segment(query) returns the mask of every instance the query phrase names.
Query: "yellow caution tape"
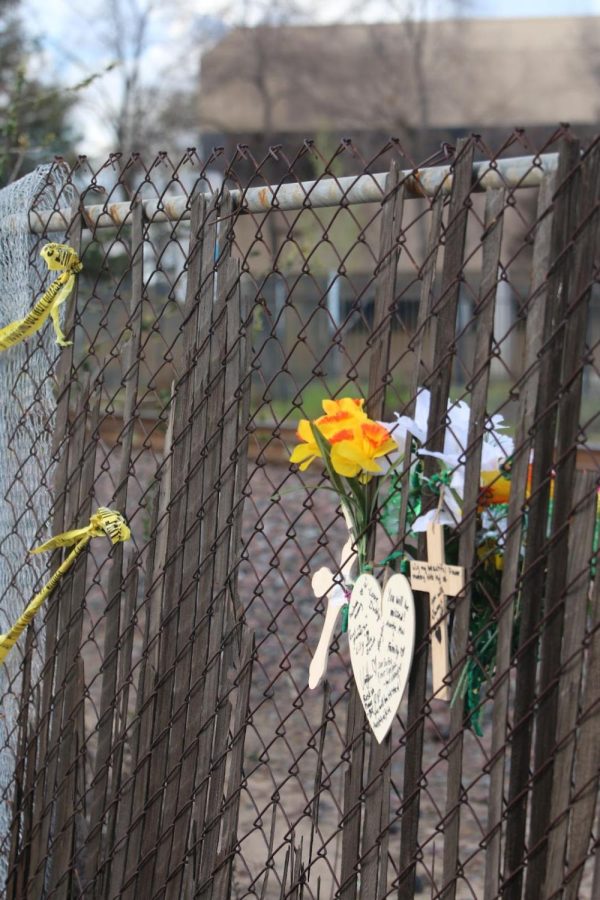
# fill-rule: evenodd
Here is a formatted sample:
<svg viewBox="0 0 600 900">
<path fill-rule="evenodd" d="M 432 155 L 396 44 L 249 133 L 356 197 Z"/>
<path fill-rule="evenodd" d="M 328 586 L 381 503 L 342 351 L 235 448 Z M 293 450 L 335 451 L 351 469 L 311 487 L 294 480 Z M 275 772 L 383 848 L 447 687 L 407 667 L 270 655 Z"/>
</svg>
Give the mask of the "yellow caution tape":
<svg viewBox="0 0 600 900">
<path fill-rule="evenodd" d="M 0 635 L 0 663 L 4 661 L 7 655 L 23 632 L 31 622 L 35 614 L 57 585 L 62 577 L 71 567 L 77 558 L 93 537 L 105 535 L 115 544 L 129 540 L 131 533 L 123 516 L 117 511 L 102 507 L 91 517 L 88 526 L 59 534 L 30 552 L 35 554 L 62 547 L 75 545 L 72 550 L 47 583 L 29 604 L 17 621 L 6 634 Z"/>
<path fill-rule="evenodd" d="M 66 341 L 65 336 L 60 326 L 59 307 L 71 295 L 75 282 L 75 276 L 82 270 L 83 266 L 76 251 L 68 245 L 49 243 L 42 248 L 40 254 L 51 271 L 60 271 L 61 273 L 50 285 L 26 317 L 0 329 L 0 351 L 8 349 L 38 331 L 48 317 L 52 317 L 57 343 L 61 346 L 69 346 L 71 342 Z"/>
</svg>

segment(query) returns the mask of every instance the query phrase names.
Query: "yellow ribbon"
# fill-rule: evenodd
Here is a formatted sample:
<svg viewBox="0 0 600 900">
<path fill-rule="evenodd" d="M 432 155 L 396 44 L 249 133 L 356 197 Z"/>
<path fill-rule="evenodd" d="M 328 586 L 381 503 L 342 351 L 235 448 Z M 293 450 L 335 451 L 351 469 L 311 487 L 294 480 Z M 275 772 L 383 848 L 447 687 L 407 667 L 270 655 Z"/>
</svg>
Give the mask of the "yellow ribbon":
<svg viewBox="0 0 600 900">
<path fill-rule="evenodd" d="M 4 660 L 22 633 L 28 626 L 46 598 L 50 595 L 62 577 L 71 567 L 77 558 L 93 537 L 105 535 L 115 544 L 129 540 L 131 533 L 123 516 L 117 511 L 102 507 L 92 515 L 88 526 L 61 533 L 29 552 L 35 554 L 62 547 L 76 545 L 39 593 L 34 597 L 25 610 L 6 634 L 0 635 L 0 664 Z"/>
<path fill-rule="evenodd" d="M 76 251 L 68 245 L 49 243 L 42 248 L 40 254 L 51 271 L 60 271 L 60 275 L 50 285 L 26 317 L 0 329 L 0 351 L 8 349 L 38 331 L 48 317 L 52 317 L 57 343 L 61 346 L 69 346 L 72 342 L 67 341 L 60 325 L 59 308 L 72 292 L 75 282 L 75 276 L 82 270 L 83 266 Z"/>
</svg>

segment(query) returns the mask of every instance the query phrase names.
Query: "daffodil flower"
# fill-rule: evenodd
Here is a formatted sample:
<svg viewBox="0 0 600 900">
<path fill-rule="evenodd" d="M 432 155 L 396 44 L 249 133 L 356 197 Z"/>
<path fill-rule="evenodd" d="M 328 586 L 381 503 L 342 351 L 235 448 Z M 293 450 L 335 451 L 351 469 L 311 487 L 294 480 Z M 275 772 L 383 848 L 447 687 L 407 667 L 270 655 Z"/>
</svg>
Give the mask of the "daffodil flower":
<svg viewBox="0 0 600 900">
<path fill-rule="evenodd" d="M 364 399 L 344 398 L 338 400 L 324 400 L 322 405 L 325 414 L 314 421 L 300 420 L 297 435 L 301 443 L 292 450 L 290 458 L 303 472 L 316 459 L 321 459 L 328 473 L 333 490 L 337 493 L 350 530 L 355 539 L 360 571 L 366 563 L 366 537 L 372 511 L 372 504 L 377 495 L 377 490 L 373 493 L 365 490 L 364 485 L 375 476 L 385 475 L 389 468 L 385 461 L 387 455 L 398 452 L 398 444 L 392 437 L 386 425 L 370 419 L 364 410 Z"/>
<path fill-rule="evenodd" d="M 354 424 L 369 421 L 367 416 L 363 409 L 364 400 L 357 398 L 343 398 L 339 400 L 323 400 L 322 404 L 325 414 L 317 419 L 312 423 L 307 419 L 300 420 L 296 433 L 298 438 L 302 443 L 295 447 L 290 456 L 290 461 L 299 465 L 300 470 L 304 471 L 316 458 L 322 458 L 312 430 L 312 424 L 317 427 L 326 440 L 330 441 L 332 436 L 345 430 L 350 430 Z"/>
<path fill-rule="evenodd" d="M 329 438 L 331 446 L 331 464 L 337 474 L 347 478 L 361 477 L 366 481 L 370 475 L 384 474 L 384 470 L 376 460 L 398 450 L 397 442 L 392 439 L 388 430 L 381 424 L 374 421 L 368 420 L 354 424 L 351 428 L 342 429 Z"/>
<path fill-rule="evenodd" d="M 373 475 L 385 473 L 386 469 L 376 461 L 398 450 L 397 442 L 391 438 L 390 433 L 384 424 L 369 419 L 364 410 L 364 400 L 356 398 L 343 398 L 339 400 L 324 400 L 322 404 L 325 414 L 312 423 L 308 420 L 301 420 L 298 425 L 297 436 L 301 442 L 292 452 L 290 461 L 299 465 L 303 472 L 316 458 L 322 458 L 321 451 L 315 439 L 313 429 L 313 424 L 329 444 L 331 448 L 331 464 L 335 472 L 343 477 L 367 480 Z"/>
</svg>

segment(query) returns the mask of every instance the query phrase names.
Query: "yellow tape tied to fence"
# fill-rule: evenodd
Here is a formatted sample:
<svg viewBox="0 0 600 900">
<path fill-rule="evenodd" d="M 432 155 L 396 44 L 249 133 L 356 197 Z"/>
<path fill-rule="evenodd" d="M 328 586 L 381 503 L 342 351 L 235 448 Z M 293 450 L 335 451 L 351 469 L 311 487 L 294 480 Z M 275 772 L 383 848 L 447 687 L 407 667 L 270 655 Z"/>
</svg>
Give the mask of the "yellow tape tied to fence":
<svg viewBox="0 0 600 900">
<path fill-rule="evenodd" d="M 49 243 L 42 248 L 40 254 L 51 271 L 60 271 L 60 275 L 50 285 L 26 317 L 0 329 L 0 351 L 8 349 L 38 331 L 47 319 L 51 315 L 56 335 L 56 343 L 62 346 L 68 346 L 72 343 L 67 341 L 61 328 L 59 316 L 59 307 L 70 295 L 74 287 L 76 275 L 82 270 L 83 266 L 76 251 L 66 244 Z"/>
<path fill-rule="evenodd" d="M 91 516 L 89 525 L 59 534 L 30 552 L 35 554 L 74 545 L 73 549 L 42 589 L 32 600 L 16 622 L 6 634 L 0 635 L 0 664 L 4 660 L 22 633 L 28 626 L 38 610 L 57 585 L 62 577 L 71 567 L 77 558 L 93 537 L 105 535 L 115 544 L 129 540 L 131 533 L 123 516 L 117 511 L 102 507 Z"/>
</svg>

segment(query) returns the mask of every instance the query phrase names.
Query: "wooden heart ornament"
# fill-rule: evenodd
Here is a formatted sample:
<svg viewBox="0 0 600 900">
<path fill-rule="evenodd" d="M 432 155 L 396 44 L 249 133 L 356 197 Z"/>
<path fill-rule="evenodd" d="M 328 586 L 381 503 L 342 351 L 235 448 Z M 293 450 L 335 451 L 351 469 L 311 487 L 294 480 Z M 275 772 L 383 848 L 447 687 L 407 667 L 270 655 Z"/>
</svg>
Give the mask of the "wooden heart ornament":
<svg viewBox="0 0 600 900">
<path fill-rule="evenodd" d="M 352 666 L 357 687 L 367 718 L 377 740 L 380 744 L 390 728 L 404 692 L 411 665 L 415 639 L 415 613 L 413 597 L 409 581 L 402 574 L 395 574 L 388 581 L 383 592 L 373 575 L 361 574 L 353 587 L 349 608 L 348 633 Z"/>
</svg>

